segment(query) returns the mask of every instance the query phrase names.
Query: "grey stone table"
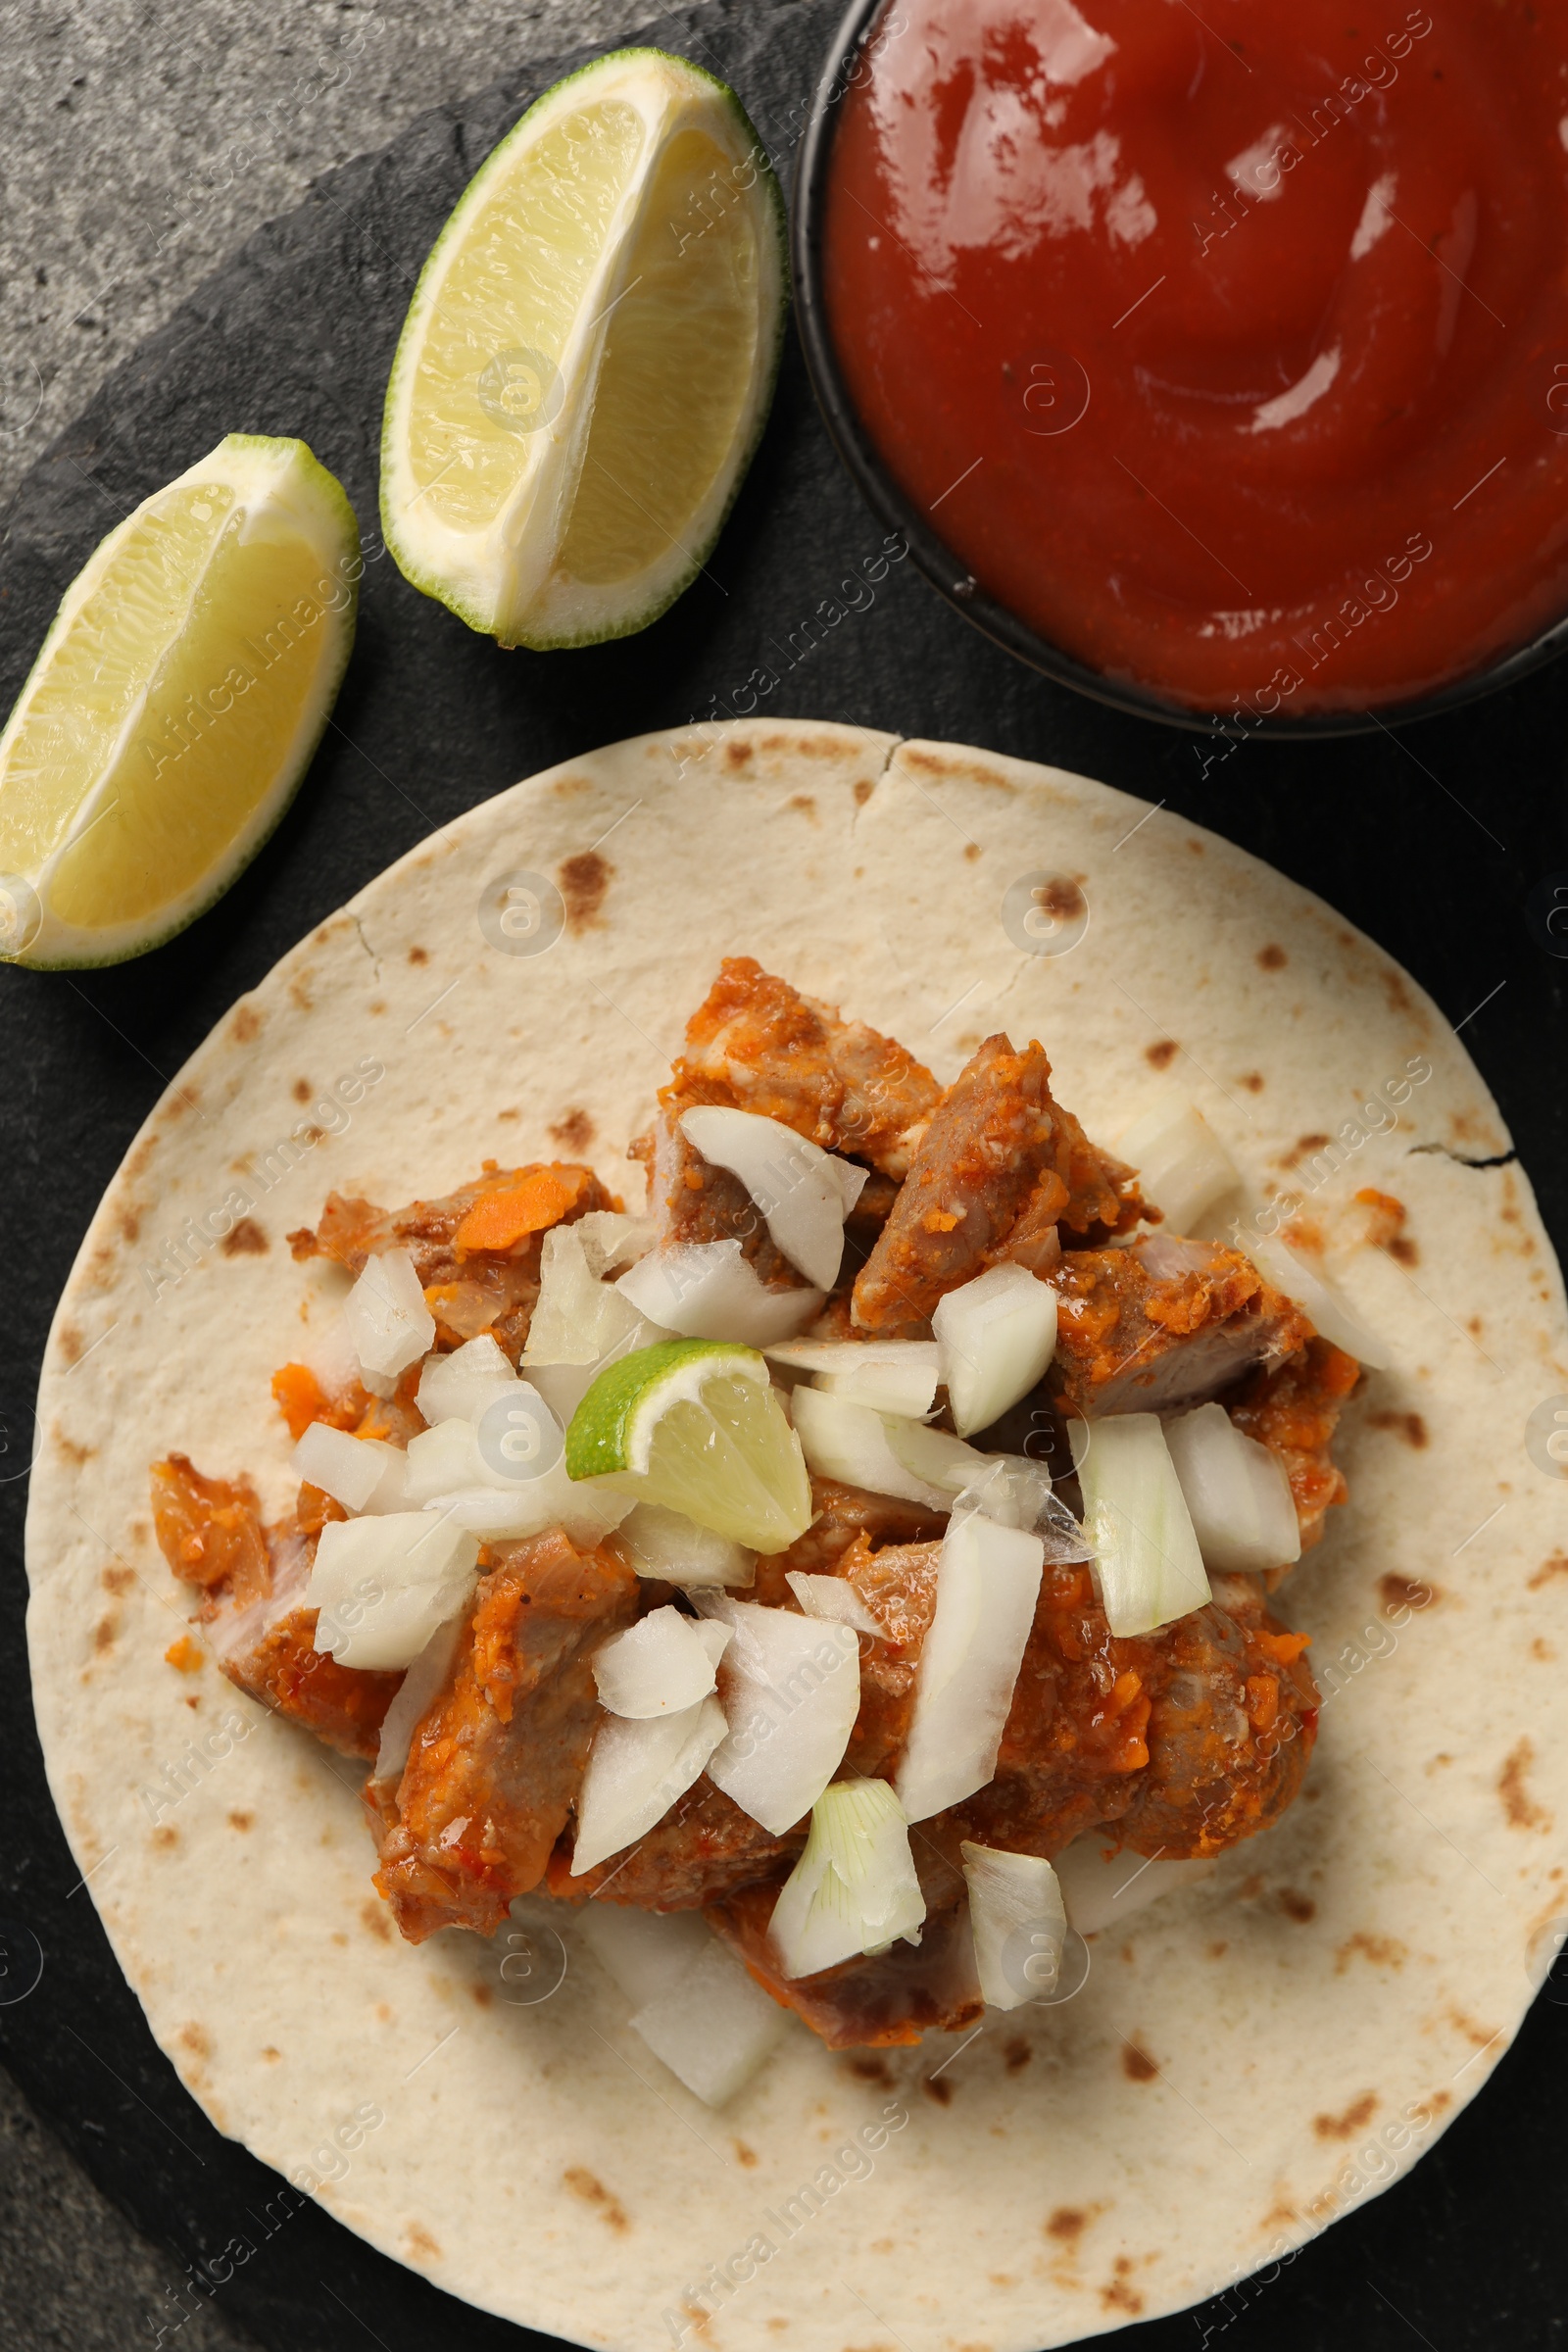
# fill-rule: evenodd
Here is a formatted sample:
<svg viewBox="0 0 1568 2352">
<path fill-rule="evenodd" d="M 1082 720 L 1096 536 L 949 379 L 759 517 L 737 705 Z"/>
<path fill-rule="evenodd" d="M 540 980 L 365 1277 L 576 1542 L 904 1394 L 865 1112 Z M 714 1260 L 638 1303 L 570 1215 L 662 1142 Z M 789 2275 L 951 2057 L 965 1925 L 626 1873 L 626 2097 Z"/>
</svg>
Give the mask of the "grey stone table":
<svg viewBox="0 0 1568 2352">
<path fill-rule="evenodd" d="M 386 141 L 420 112 L 489 83 L 506 66 L 620 34 L 659 11 L 642 0 L 2 0 L 0 63 L 6 89 L 0 162 L 0 505 L 35 458 L 120 363 L 255 228 L 298 202 L 316 175 Z M 181 2265 L 131 2230 L 0 2075 L 0 2352 L 96 2352 L 151 2342 L 180 2281 Z M 197 2312 L 183 2331 L 182 2352 L 237 2352 L 252 2342 L 214 2306 Z"/>
</svg>

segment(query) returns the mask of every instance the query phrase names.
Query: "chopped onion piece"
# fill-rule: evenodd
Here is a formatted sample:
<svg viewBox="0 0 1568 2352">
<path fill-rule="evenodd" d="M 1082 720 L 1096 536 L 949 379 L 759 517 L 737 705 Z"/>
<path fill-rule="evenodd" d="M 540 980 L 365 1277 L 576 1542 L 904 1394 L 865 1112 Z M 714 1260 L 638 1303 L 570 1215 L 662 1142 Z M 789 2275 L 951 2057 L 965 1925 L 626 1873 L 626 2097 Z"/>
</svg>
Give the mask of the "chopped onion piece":
<svg viewBox="0 0 1568 2352">
<path fill-rule="evenodd" d="M 592 1668 L 601 1704 L 612 1713 L 630 1719 L 651 1719 L 687 1710 L 715 1690 L 715 1667 L 731 1636 L 730 1629 L 711 1621 L 695 1623 L 671 1605 L 664 1605 L 606 1642 L 593 1655 Z"/>
<path fill-rule="evenodd" d="M 367 1670 L 408 1668 L 443 1623 L 466 1607 L 477 1577 L 477 1541 L 471 1533 L 418 1511 L 329 1522 L 322 1528 L 303 1603 L 319 1611 L 313 1647 L 334 1656 L 340 1665 Z"/>
<path fill-rule="evenodd" d="M 409 1667 L 382 1723 L 373 1778 L 384 1781 L 401 1779 L 416 1731 L 444 1686 L 462 1633 L 464 1616 L 460 1610 L 440 1625 Z"/>
<path fill-rule="evenodd" d="M 528 1368 L 531 1382 L 564 1428 L 567 1427 L 577 1407 L 603 1366 L 603 1361 L 586 1364 L 530 1364 Z"/>
<path fill-rule="evenodd" d="M 1239 1172 L 1194 1102 L 1181 1089 L 1171 1089 L 1126 1131 L 1118 1146 L 1118 1154 L 1138 1170 L 1143 1198 L 1160 1209 L 1169 1229 L 1187 1235 L 1205 1211 L 1242 1182 Z"/>
<path fill-rule="evenodd" d="M 710 2107 L 719 2107 L 734 2097 L 766 2059 L 788 2028 L 789 2012 L 763 1992 L 733 1954 L 713 1938 L 679 1984 L 635 2013 L 629 2022 L 652 2051 L 693 2093 Z"/>
<path fill-rule="evenodd" d="M 362 1440 L 318 1420 L 307 1427 L 291 1455 L 291 1466 L 302 1481 L 325 1493 L 351 1513 L 382 1513 L 406 1508 L 406 1457 L 403 1450 L 381 1440 Z"/>
<path fill-rule="evenodd" d="M 912 1418 L 924 1417 L 933 1407 L 938 1378 L 938 1352 L 935 1341 L 856 1342 L 796 1340 L 763 1348 L 770 1359 L 786 1368 L 815 1375 L 815 1386 L 874 1409 Z"/>
<path fill-rule="evenodd" d="M 713 1589 L 693 1595 L 701 1614 L 733 1628 L 735 1638 L 724 1657 L 721 1693 L 731 1732 L 707 1764 L 710 1779 L 743 1810 L 775 1836 L 796 1825 L 814 1804 L 842 1761 L 859 1707 L 859 1642 L 853 1628 L 739 1600 Z"/>
<path fill-rule="evenodd" d="M 650 1215 L 635 1215 L 612 1211 L 592 1211 L 575 1220 L 570 1230 L 578 1236 L 589 1272 L 599 1280 L 652 1250 L 657 1238 L 657 1220 Z"/>
<path fill-rule="evenodd" d="M 695 1782 L 727 1733 L 726 1719 L 717 1699 L 710 1696 L 679 1712 L 641 1720 L 607 1713 L 599 1721 L 576 1809 L 578 1823 L 571 1869 L 578 1877 L 646 1834 Z"/>
<path fill-rule="evenodd" d="M 571 1482 L 562 1458 L 540 1477 L 518 1485 L 467 1485 L 438 1494 L 425 1503 L 426 1512 L 442 1515 L 488 1542 L 517 1541 L 559 1526 L 579 1547 L 592 1548 L 616 1528 L 632 1507 L 632 1499 L 596 1482 Z"/>
<path fill-rule="evenodd" d="M 849 1779 L 827 1788 L 813 1807 L 807 1846 L 779 1894 L 770 1920 L 770 1937 L 786 1979 L 805 1978 L 858 1954 L 881 1951 L 901 1936 L 916 1941 L 926 1908 L 911 1855 L 906 1819 L 893 1788 L 882 1780 Z"/>
<path fill-rule="evenodd" d="M 939 1356 L 939 1376 L 947 1388 L 955 1426 L 960 1437 L 990 1426 L 1038 1384 L 1055 1352 L 1058 1302 L 1055 1291 L 1021 1265 L 1001 1264 L 947 1293 L 931 1315 Z"/>
<path fill-rule="evenodd" d="M 1181 1860 L 1157 1857 L 1151 1859 L 1127 1849 L 1117 1852 L 1104 1847 L 1096 1832 L 1079 1838 L 1056 1858 L 1055 1867 L 1071 1928 L 1085 1936 L 1121 1922 L 1176 1886 L 1211 1876 L 1217 1867 L 1217 1858 Z"/>
<path fill-rule="evenodd" d="M 961 1841 L 960 1852 L 969 1893 L 969 1913 L 980 1987 L 988 2006 L 1005 2010 L 1054 1993 L 1058 1980 L 1061 1955 L 1068 1924 L 1063 1899 L 1052 1863 L 1041 1857 Z"/>
<path fill-rule="evenodd" d="M 1022 1530 L 1004 1527 L 976 1512 L 950 1522 L 938 1563 L 935 1612 L 920 1653 L 913 1717 L 896 1786 L 907 1820 L 916 1823 L 973 1793 L 993 1777 L 998 1752 L 1034 1614 L 1043 1569 L 1042 1539 Z"/>
<path fill-rule="evenodd" d="M 581 1222 L 547 1231 L 541 1250 L 541 1283 L 521 1359 L 524 1365 L 559 1364 L 592 1367 L 596 1371 L 613 1356 L 675 1335 L 667 1330 L 648 1331 L 640 1313 L 613 1284 L 601 1281 L 591 1268 Z"/>
<path fill-rule="evenodd" d="M 1094 1551 L 1081 1527 L 1054 1493 L 1047 1466 L 1023 1456 L 989 1456 L 986 1470 L 952 1501 L 954 1519 L 976 1511 L 1004 1526 L 1023 1529 L 1042 1539 L 1045 1562 L 1053 1565 L 1093 1560 Z"/>
<path fill-rule="evenodd" d="M 797 1332 L 822 1308 L 824 1292 L 813 1288 L 768 1289 L 743 1254 L 740 1241 L 730 1240 L 683 1245 L 642 1257 L 613 1286 L 631 1307 L 670 1333 L 688 1337 L 730 1340 L 760 1348 Z"/>
<path fill-rule="evenodd" d="M 837 1279 L 843 1253 L 843 1225 L 870 1172 L 833 1156 L 778 1120 L 725 1106 L 701 1106 L 684 1112 L 679 1122 L 684 1138 L 706 1160 L 737 1175 L 761 1212 L 776 1247 L 811 1284 L 826 1292 Z"/>
<path fill-rule="evenodd" d="M 443 1420 L 411 1439 L 407 1453 L 407 1497 L 410 1508 L 421 1508 L 439 1494 L 463 1488 L 494 1485 L 480 1454 L 475 1427 L 466 1417 Z"/>
<path fill-rule="evenodd" d="M 493 1336 L 487 1333 L 466 1343 L 451 1353 L 429 1355 L 421 1373 L 416 1400 L 423 1419 L 430 1425 L 449 1419 L 466 1419 L 476 1423 L 494 1396 L 516 1383 L 516 1374 Z"/>
<path fill-rule="evenodd" d="M 882 1415 L 884 1433 L 895 1457 L 913 1473 L 951 1498 L 983 1477 L 991 1459 L 953 1435 L 905 1418 Z"/>
<path fill-rule="evenodd" d="M 1339 1287 L 1312 1267 L 1281 1239 L 1242 1232 L 1237 1243 L 1267 1281 L 1291 1298 L 1303 1310 L 1319 1335 L 1371 1369 L 1389 1370 L 1394 1359 L 1385 1341 L 1373 1334 L 1359 1318 Z"/>
<path fill-rule="evenodd" d="M 617 1532 L 619 1545 L 627 1552 L 637 1573 L 689 1588 L 707 1586 L 748 1587 L 755 1581 L 757 1553 L 672 1509 L 653 1503 L 637 1503 L 620 1522 Z"/>
<path fill-rule="evenodd" d="M 877 1493 L 902 1497 L 937 1511 L 948 1509 L 952 1498 L 948 1490 L 915 1473 L 893 1451 L 884 1416 L 868 1407 L 812 1388 L 798 1387 L 788 1401 L 808 1467 L 816 1474 Z"/>
<path fill-rule="evenodd" d="M 1206 1569 L 1212 1572 L 1256 1572 L 1294 1563 L 1300 1555 L 1299 1525 L 1288 1474 L 1280 1456 L 1237 1428 L 1221 1405 L 1211 1402 L 1164 1422 L 1164 1434 Z"/>
<path fill-rule="evenodd" d="M 408 1250 L 399 1248 L 369 1258 L 343 1304 L 350 1337 L 364 1372 L 385 1379 L 394 1379 L 431 1348 L 435 1338 L 435 1322 L 426 1305 L 416 1270 Z"/>
<path fill-rule="evenodd" d="M 656 1913 L 606 1900 L 592 1900 L 572 1913 L 572 1924 L 579 1930 L 596 1958 L 631 2002 L 641 2006 L 679 1989 L 708 1949 L 714 1948 L 714 1937 L 699 1912 Z"/>
<path fill-rule="evenodd" d="M 1095 1549 L 1097 1579 L 1110 1633 L 1119 1637 L 1147 1634 L 1206 1604 L 1211 1594 L 1197 1538 L 1159 1419 L 1152 1413 L 1133 1413 L 1094 1421 L 1068 1421 L 1068 1436 L 1085 1501 L 1085 1530 Z"/>
<path fill-rule="evenodd" d="M 545 1401 L 533 1386 L 510 1375 L 505 1382 L 493 1382 L 481 1401 L 475 1389 L 472 1399 L 481 1406 L 476 1417 L 442 1419 L 410 1441 L 407 1456 L 407 1492 L 410 1504 L 426 1505 L 436 1496 L 463 1488 L 488 1486 L 509 1493 L 538 1484 L 545 1474 L 533 1465 L 560 1461 L 564 1435 Z M 515 1417 L 505 1411 L 498 1416 L 500 1427 L 486 1419 L 492 1408 L 508 1398 L 517 1407 Z"/>
<path fill-rule="evenodd" d="M 885 1639 L 885 1632 L 854 1586 L 845 1577 L 788 1570 L 786 1581 L 807 1617 L 838 1622 L 879 1639 Z"/>
</svg>

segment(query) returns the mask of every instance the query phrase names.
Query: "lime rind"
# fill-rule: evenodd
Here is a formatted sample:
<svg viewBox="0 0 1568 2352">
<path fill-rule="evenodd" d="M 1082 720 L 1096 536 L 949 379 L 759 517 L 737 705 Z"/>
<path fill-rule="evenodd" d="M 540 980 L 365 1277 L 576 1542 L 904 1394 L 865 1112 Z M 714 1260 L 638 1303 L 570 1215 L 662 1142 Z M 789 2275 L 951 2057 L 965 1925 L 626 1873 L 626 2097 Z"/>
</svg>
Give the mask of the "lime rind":
<svg viewBox="0 0 1568 2352">
<path fill-rule="evenodd" d="M 420 271 L 394 359 L 383 416 L 380 505 L 384 540 L 410 583 L 446 606 L 474 630 L 537 651 L 571 649 L 634 634 L 659 617 L 694 580 L 716 544 L 765 426 L 783 346 L 789 280 L 784 202 L 761 141 L 733 89 L 692 62 L 651 47 L 636 47 L 594 60 L 541 95 L 485 160 L 455 208 Z M 747 400 L 724 460 L 693 516 L 662 560 L 603 599 L 551 597 L 548 571 L 527 593 L 508 597 L 509 578 L 519 547 L 528 540 L 535 508 L 545 511 L 537 535 L 551 561 L 564 542 L 606 346 L 605 320 L 620 299 L 612 274 L 636 234 L 636 205 L 607 232 L 596 285 L 562 356 L 564 380 L 575 383 L 561 436 L 541 429 L 532 470 L 520 477 L 507 511 L 471 540 L 417 514 L 425 493 L 416 482 L 408 447 L 417 366 L 445 280 L 491 192 L 530 142 L 541 141 L 555 118 L 614 93 L 635 95 L 640 78 L 644 93 L 660 87 L 664 107 L 649 156 L 673 135 L 681 108 L 701 111 L 706 129 L 723 131 L 733 163 L 754 168 L 748 195 L 757 241 L 759 328 Z M 658 175 L 647 161 L 628 191 L 641 201 Z"/>
<path fill-rule="evenodd" d="M 654 1430 L 670 1407 L 681 1402 L 701 1404 L 704 1383 L 715 1377 L 740 1377 L 770 1386 L 766 1361 L 757 1350 L 722 1341 L 676 1339 L 624 1355 L 598 1375 L 577 1407 L 565 1436 L 565 1462 L 568 1476 L 575 1480 L 615 1473 L 646 1474 Z"/>
<path fill-rule="evenodd" d="M 565 1437 L 568 1474 L 665 1507 L 752 1550 L 774 1554 L 803 1535 L 812 1516 L 811 1491 L 801 1446 L 770 1384 L 765 1360 L 757 1350 L 724 1342 L 682 1339 L 638 1351 L 605 1370 L 582 1400 Z"/>
<path fill-rule="evenodd" d="M 41 867 L 16 875 L 35 891 L 40 920 L 19 952 L 0 951 L 0 959 L 38 969 L 81 969 L 118 963 L 161 946 L 186 928 L 223 895 L 270 838 L 300 787 L 324 729 L 352 651 L 357 614 L 359 574 L 363 568 L 357 518 L 343 486 L 301 440 L 285 437 L 232 433 L 187 470 L 149 496 L 104 539 L 67 589 L 0 737 L 0 807 L 3 803 L 6 760 L 34 698 L 79 614 L 112 574 L 121 552 L 153 509 L 182 487 L 202 483 L 234 491 L 236 512 L 243 512 L 242 545 L 264 518 L 283 520 L 347 591 L 342 610 L 325 612 L 326 648 L 271 783 L 222 852 L 189 888 L 150 914 L 101 928 L 75 925 L 52 915 L 48 902 L 49 874 L 95 822 L 118 760 L 140 717 L 160 665 L 155 659 L 96 777 Z M 186 616 L 199 599 L 206 567 L 190 581 Z M 176 628 L 166 641 L 165 657 L 177 638 Z"/>
</svg>

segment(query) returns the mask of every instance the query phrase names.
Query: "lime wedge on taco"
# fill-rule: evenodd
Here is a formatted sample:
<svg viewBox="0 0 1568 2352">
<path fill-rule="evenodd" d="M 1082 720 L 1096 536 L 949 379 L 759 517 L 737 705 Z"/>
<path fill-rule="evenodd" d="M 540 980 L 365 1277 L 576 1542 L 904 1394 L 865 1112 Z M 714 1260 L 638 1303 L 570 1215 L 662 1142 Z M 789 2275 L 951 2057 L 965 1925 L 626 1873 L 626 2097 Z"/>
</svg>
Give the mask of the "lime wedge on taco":
<svg viewBox="0 0 1568 2352">
<path fill-rule="evenodd" d="M 0 740 L 0 957 L 37 967 L 113 964 L 145 952 L 183 928 L 224 892 L 271 832 L 300 783 L 332 706 L 353 641 L 361 558 L 355 514 L 341 486 L 300 440 L 235 435 L 135 509 L 99 547 L 69 589 Z"/>
<path fill-rule="evenodd" d="M 387 394 L 382 442 L 382 520 L 387 543 L 409 580 L 502 644 L 543 649 L 594 643 L 634 632 L 658 617 L 695 577 L 714 543 L 766 418 L 780 349 L 786 283 L 781 198 L 760 142 L 734 92 L 686 61 L 650 49 L 625 49 L 598 60 L 545 93 L 495 150 L 467 188 L 424 266 L 399 343 Z"/>
<path fill-rule="evenodd" d="M 766 1361 L 757 1350 L 721 1342 L 680 1339 L 636 1351 L 606 1367 L 583 1396 L 565 1435 L 565 1462 L 571 1479 L 606 1477 L 619 1490 L 673 1510 L 764 1554 L 782 1550 L 803 1535 L 812 1516 L 809 1483 L 799 1442 L 771 1389 Z"/>
</svg>

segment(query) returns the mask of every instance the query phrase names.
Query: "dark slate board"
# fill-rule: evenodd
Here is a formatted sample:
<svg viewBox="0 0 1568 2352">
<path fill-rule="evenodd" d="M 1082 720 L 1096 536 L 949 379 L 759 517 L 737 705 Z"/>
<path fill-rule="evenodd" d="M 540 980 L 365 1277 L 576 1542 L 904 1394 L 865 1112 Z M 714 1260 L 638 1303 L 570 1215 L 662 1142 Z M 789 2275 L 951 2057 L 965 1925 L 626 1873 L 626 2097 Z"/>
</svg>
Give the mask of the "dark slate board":
<svg viewBox="0 0 1568 2352">
<path fill-rule="evenodd" d="M 1317 747 L 1219 746 L 1111 713 L 1045 683 L 993 648 L 903 566 L 808 653 L 800 630 L 882 534 L 834 461 L 792 342 L 764 445 L 709 571 L 669 614 L 638 639 L 546 659 L 501 652 L 407 586 L 384 554 L 368 568 L 358 647 L 331 730 L 301 799 L 267 851 L 214 912 L 156 956 L 103 974 L 69 978 L 2 969 L 5 1150 L 0 1174 L 14 1335 L 0 1362 L 0 1409 L 19 1472 L 48 1318 L 93 1206 L 162 1084 L 229 1005 L 302 934 L 431 828 L 529 772 L 608 740 L 730 709 L 759 668 L 780 678 L 760 708 L 983 744 L 1098 775 L 1215 827 L 1321 893 L 1407 963 L 1457 1022 L 1487 1000 L 1465 1035 L 1501 1102 L 1559 1240 L 1568 1232 L 1563 979 L 1531 898 L 1568 863 L 1562 762 L 1568 666 L 1424 728 Z M 298 211 L 261 232 L 118 373 L 24 480 L 0 535 L 0 709 L 18 691 L 58 596 L 113 520 L 231 429 L 302 434 L 347 484 L 368 536 L 373 530 L 381 389 L 414 276 L 463 184 L 558 66 L 505 78 L 461 110 L 424 117 L 391 147 L 324 178 Z M 0 1674 L 9 1790 L 0 1889 L 0 2048 L 24 2086 L 114 2199 L 188 2263 L 244 2234 L 257 2252 L 220 2289 L 224 2306 L 271 2348 L 497 2346 L 525 2340 L 370 2252 L 313 2206 L 283 2213 L 278 2180 L 210 2127 L 156 2048 L 110 1953 L 52 1813 L 36 1745 L 22 1643 L 24 1477 L 0 1485 L 6 1636 Z M 1568 1986 L 1540 2003 L 1490 2088 L 1398 2189 L 1355 2212 L 1270 2282 L 1123 2337 L 1130 2344 L 1319 2349 L 1337 2327 L 1372 2352 L 1473 2352 L 1568 2341 L 1556 2122 L 1568 2090 Z M 786 172 L 841 0 L 723 0 L 663 19 L 652 36 L 733 80 Z M 41 1984 L 19 2003 L 31 1932 L 46 1956 Z M 150 2340 L 171 2310 L 127 2314 L 127 2340 Z"/>
</svg>

